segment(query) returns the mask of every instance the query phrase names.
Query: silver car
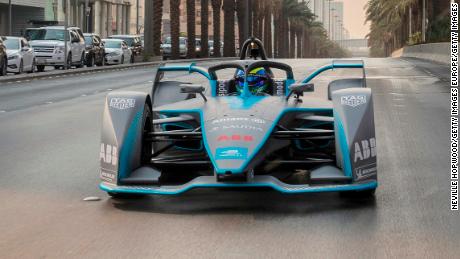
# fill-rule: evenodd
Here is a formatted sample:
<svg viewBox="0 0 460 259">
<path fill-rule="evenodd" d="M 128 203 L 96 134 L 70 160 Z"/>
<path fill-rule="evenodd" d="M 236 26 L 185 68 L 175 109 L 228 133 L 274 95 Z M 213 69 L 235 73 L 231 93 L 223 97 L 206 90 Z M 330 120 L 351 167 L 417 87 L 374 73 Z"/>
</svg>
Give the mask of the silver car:
<svg viewBox="0 0 460 259">
<path fill-rule="evenodd" d="M 5 37 L 4 43 L 7 50 L 6 50 L 8 58 L 8 66 L 7 71 L 12 73 L 21 74 L 24 70 L 31 73 L 35 71 L 36 64 L 35 61 L 35 56 L 34 49 L 30 47 L 29 43 L 25 38 L 21 37 L 13 37 L 7 36 L 9 37 Z"/>
<path fill-rule="evenodd" d="M 119 64 L 130 63 L 132 54 L 132 52 L 128 46 L 125 41 L 118 39 L 105 39 L 101 40 L 103 41 L 105 48 L 105 54 L 106 52 L 105 60 L 106 64 Z"/>
<path fill-rule="evenodd" d="M 165 41 L 161 46 L 162 51 L 163 55 L 163 59 L 166 60 L 166 59 L 171 57 L 171 37 L 167 37 Z M 183 37 L 179 37 L 179 51 L 180 57 L 185 58 L 187 55 L 187 38 Z"/>
</svg>

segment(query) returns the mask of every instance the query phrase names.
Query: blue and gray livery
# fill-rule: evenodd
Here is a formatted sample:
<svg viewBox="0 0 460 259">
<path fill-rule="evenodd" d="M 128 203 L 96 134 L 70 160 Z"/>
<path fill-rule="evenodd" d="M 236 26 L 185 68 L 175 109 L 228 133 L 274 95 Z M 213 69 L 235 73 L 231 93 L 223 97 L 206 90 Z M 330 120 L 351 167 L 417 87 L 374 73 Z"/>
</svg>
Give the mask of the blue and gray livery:
<svg viewBox="0 0 460 259">
<path fill-rule="evenodd" d="M 310 76 L 296 83 L 290 65 L 274 61 L 241 59 L 224 63 L 206 69 L 192 64 L 188 66 L 158 66 L 151 93 L 122 91 L 109 93 L 105 103 L 100 150 L 101 179 L 100 188 L 115 197 L 130 194 L 175 195 L 197 188 L 267 187 L 283 193 L 336 192 L 349 192 L 368 196 L 373 194 L 377 186 L 376 144 L 372 94 L 366 83 L 363 61 L 336 61 L 329 65 L 321 68 Z M 242 70 L 246 73 L 261 66 L 271 73 L 272 68 L 286 72 L 285 78 L 271 78 L 267 91 L 259 96 L 252 95 L 245 84 L 244 92 L 235 91 L 235 79 L 219 79 L 216 73 L 224 69 Z M 339 68 L 357 68 L 363 70 L 363 78 L 343 79 L 331 82 L 328 87 L 328 96 L 324 98 L 315 98 L 308 95 L 315 87 L 309 82 L 321 72 Z M 164 73 L 183 71 L 203 75 L 209 82 L 208 87 L 175 81 L 164 80 Z"/>
</svg>

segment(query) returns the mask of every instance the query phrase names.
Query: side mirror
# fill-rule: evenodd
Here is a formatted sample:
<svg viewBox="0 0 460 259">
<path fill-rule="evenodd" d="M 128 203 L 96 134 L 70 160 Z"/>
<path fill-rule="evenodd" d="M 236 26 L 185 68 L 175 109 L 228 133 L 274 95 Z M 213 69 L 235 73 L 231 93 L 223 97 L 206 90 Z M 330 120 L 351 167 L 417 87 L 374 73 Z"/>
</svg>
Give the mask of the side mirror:
<svg viewBox="0 0 460 259">
<path fill-rule="evenodd" d="M 205 91 L 205 87 L 201 86 L 202 85 L 186 84 L 182 84 L 180 85 L 181 89 L 181 93 L 196 94 L 200 94 L 200 96 L 205 100 L 203 101 L 207 101 L 207 99 L 203 93 Z"/>
<path fill-rule="evenodd" d="M 302 101 L 298 98 L 303 95 L 304 92 L 313 92 L 314 90 L 314 84 L 308 83 L 296 83 L 289 86 L 289 88 L 290 92 L 286 98 L 288 101 L 292 94 L 293 94 L 297 95 L 295 97 L 298 102 L 300 102 Z"/>
<path fill-rule="evenodd" d="M 28 47 L 24 47 L 20 49 L 22 50 L 20 51 L 26 52 L 30 50 L 30 48 Z"/>
</svg>

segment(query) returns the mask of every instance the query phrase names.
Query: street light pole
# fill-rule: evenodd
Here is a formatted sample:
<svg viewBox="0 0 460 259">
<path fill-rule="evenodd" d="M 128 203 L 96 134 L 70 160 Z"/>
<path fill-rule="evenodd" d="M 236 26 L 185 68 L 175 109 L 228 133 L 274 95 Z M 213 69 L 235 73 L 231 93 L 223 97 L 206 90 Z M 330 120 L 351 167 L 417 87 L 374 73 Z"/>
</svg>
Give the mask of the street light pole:
<svg viewBox="0 0 460 259">
<path fill-rule="evenodd" d="M 88 33 L 90 32 L 89 25 L 89 19 L 90 13 L 89 4 L 89 0 L 85 0 L 85 6 L 86 28 L 86 32 Z"/>
<path fill-rule="evenodd" d="M 63 67 L 65 71 L 66 70 L 68 69 L 67 64 L 67 46 L 68 36 L 70 36 L 67 29 L 68 25 L 68 19 L 67 15 L 68 7 L 68 0 L 64 0 L 63 10 L 64 12 L 64 63 Z"/>
<path fill-rule="evenodd" d="M 425 43 L 426 39 L 426 0 L 423 0 L 422 9 L 423 14 L 422 15 L 422 42 Z"/>
<path fill-rule="evenodd" d="M 136 34 L 140 34 L 139 23 L 139 0 L 137 0 L 136 3 Z"/>
<path fill-rule="evenodd" d="M 12 33 L 12 0 L 9 0 L 9 29 L 8 27 L 9 31 L 8 35 L 10 35 L 11 37 Z"/>
<path fill-rule="evenodd" d="M 244 24 L 245 22 L 244 26 L 244 30 L 245 40 L 249 38 L 249 0 L 246 0 L 245 17 Z"/>
</svg>

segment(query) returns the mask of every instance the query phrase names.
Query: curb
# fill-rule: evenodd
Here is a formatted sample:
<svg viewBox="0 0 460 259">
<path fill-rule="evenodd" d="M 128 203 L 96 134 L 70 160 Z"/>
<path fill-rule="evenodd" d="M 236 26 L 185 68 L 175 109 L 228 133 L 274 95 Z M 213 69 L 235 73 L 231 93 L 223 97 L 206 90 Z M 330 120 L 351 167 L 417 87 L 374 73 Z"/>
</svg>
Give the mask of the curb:
<svg viewBox="0 0 460 259">
<path fill-rule="evenodd" d="M 37 72 L 30 74 L 26 74 L 7 76 L 0 77 L 0 84 L 5 83 L 19 81 L 28 81 L 42 78 L 51 77 L 59 75 L 74 75 L 81 74 L 89 72 L 108 71 L 116 70 L 125 68 L 146 67 L 153 66 L 166 63 L 167 64 L 171 63 L 172 64 L 177 63 L 192 62 L 215 61 L 234 60 L 238 57 L 222 57 L 220 58 L 211 58 L 189 59 L 161 61 L 142 62 L 129 64 L 113 65 L 108 65 L 100 67 L 86 67 L 77 69 L 61 70 L 55 70 L 43 72 Z"/>
</svg>

